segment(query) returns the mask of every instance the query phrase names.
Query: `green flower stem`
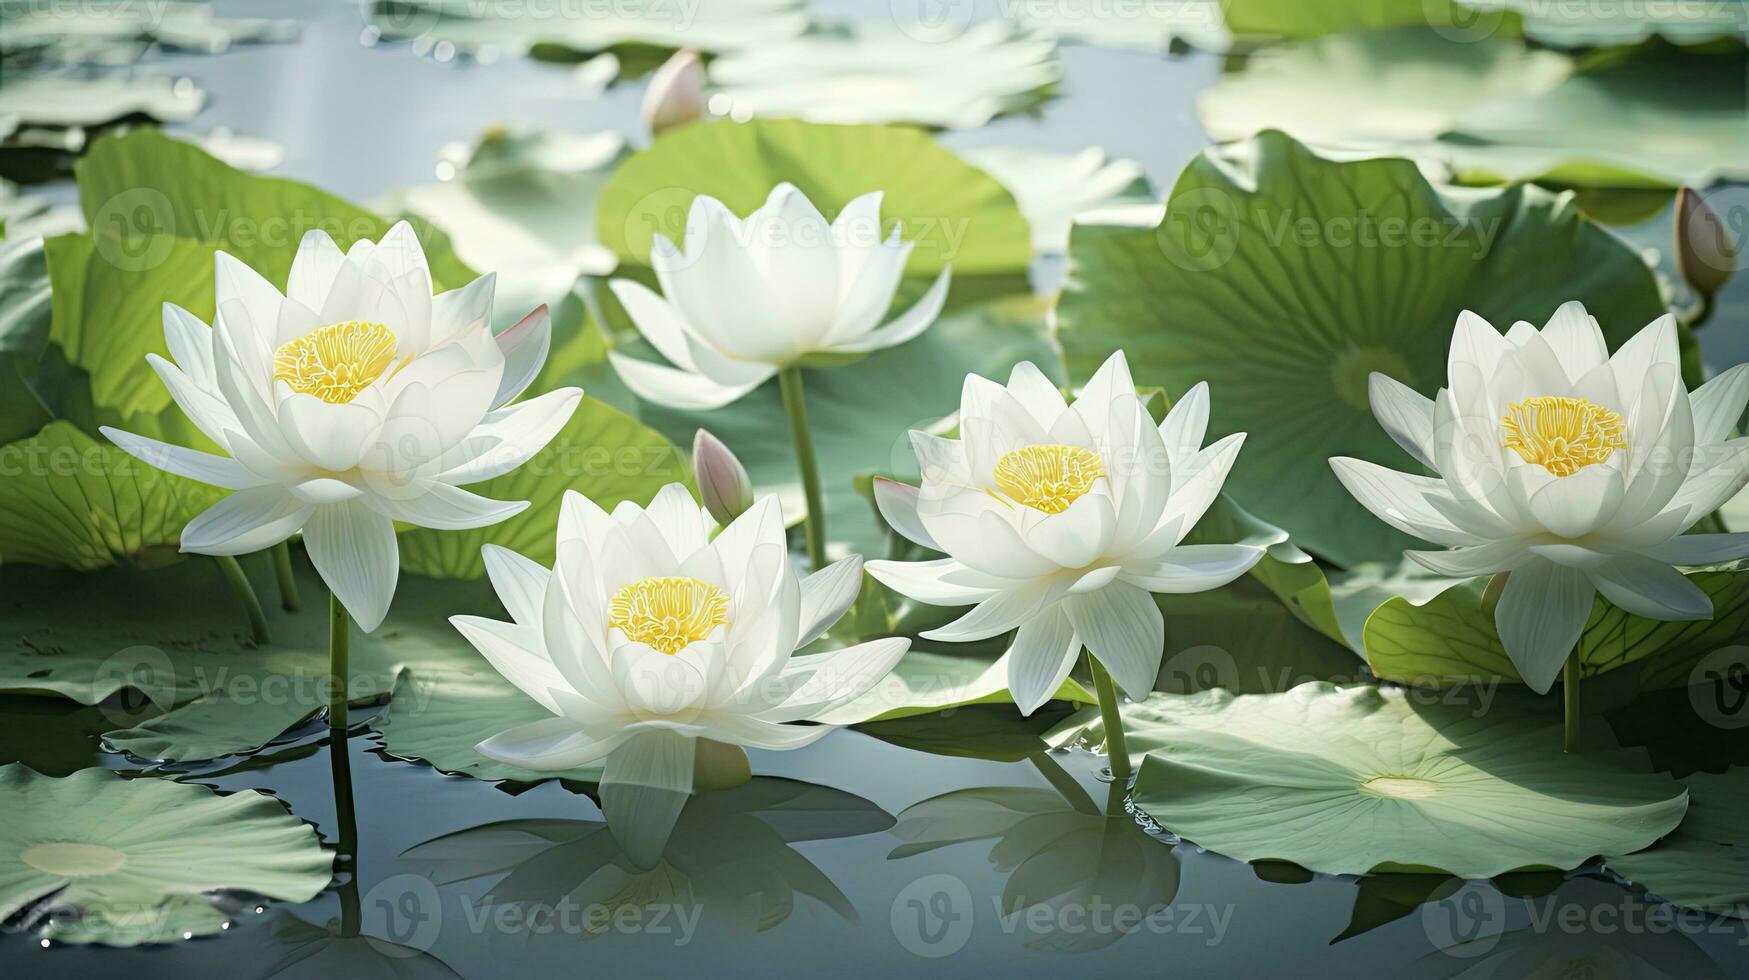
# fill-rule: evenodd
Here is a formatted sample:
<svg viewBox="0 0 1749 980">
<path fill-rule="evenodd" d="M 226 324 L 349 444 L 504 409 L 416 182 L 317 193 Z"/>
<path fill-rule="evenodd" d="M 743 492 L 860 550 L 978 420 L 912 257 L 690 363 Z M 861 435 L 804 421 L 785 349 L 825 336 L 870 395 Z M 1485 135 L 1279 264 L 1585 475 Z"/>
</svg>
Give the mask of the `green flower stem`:
<svg viewBox="0 0 1749 980">
<path fill-rule="evenodd" d="M 792 365 L 781 370 L 778 374 L 782 399 L 793 438 L 797 463 L 800 470 L 808 515 L 804 525 L 807 553 L 812 571 L 825 567 L 825 540 L 824 513 L 818 469 L 814 446 L 810 433 L 800 368 Z"/>
<path fill-rule="evenodd" d="M 1564 722 L 1563 726 L 1564 750 L 1568 753 L 1577 753 L 1580 749 L 1580 732 L 1581 720 L 1580 697 L 1580 666 L 1578 649 L 1575 649 L 1568 657 L 1563 667 L 1563 679 Z"/>
<path fill-rule="evenodd" d="M 1092 799 L 1075 779 L 1047 752 L 1039 752 L 1027 758 L 1065 802 L 1078 812 L 1096 815 L 1099 811 Z"/>
<path fill-rule="evenodd" d="M 249 618 L 253 641 L 258 644 L 265 644 L 269 642 L 267 623 L 261 604 L 239 562 L 233 556 L 216 556 L 215 560 L 222 572 L 228 585 Z"/>
<path fill-rule="evenodd" d="M 350 620 L 349 615 L 338 597 L 331 593 L 329 607 L 330 683 L 329 728 L 336 737 L 343 739 L 347 728 L 349 672 L 349 636 Z"/>
<path fill-rule="evenodd" d="M 292 564 L 289 541 L 282 541 L 271 549 L 278 588 L 280 594 L 282 608 L 288 612 L 297 612 L 302 606 Z"/>
<path fill-rule="evenodd" d="M 337 890 L 341 908 L 342 936 L 349 938 L 359 936 L 361 929 L 361 910 L 357 861 L 358 841 L 356 814 L 351 781 L 349 746 L 345 728 L 332 731 L 329 742 L 337 832 L 336 871 L 346 877 Z"/>
<path fill-rule="evenodd" d="M 1114 782 L 1127 785 L 1131 772 L 1131 768 L 1119 705 L 1119 697 L 1113 680 L 1098 659 L 1089 654 L 1088 659 L 1104 726 L 1108 763 Z"/>
</svg>

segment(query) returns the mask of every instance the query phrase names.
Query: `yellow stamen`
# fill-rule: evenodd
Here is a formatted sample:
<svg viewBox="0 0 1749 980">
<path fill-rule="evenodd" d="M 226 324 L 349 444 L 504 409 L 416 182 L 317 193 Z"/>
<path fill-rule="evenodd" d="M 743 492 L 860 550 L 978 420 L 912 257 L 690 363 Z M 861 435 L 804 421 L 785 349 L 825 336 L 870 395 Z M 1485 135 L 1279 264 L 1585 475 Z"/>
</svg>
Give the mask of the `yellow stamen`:
<svg viewBox="0 0 1749 980">
<path fill-rule="evenodd" d="M 1097 479 L 1106 475 L 1102 461 L 1096 453 L 1081 447 L 1065 445 L 1035 445 L 1012 451 L 1001 457 L 994 467 L 994 483 L 1012 500 L 1048 514 L 1062 513 L 1089 490 Z"/>
<path fill-rule="evenodd" d="M 385 325 L 361 321 L 347 321 L 318 328 L 280 346 L 275 353 L 274 379 L 286 382 L 294 392 L 310 394 L 328 403 L 349 403 L 363 390 L 379 378 L 392 362 L 396 348 L 396 337 Z"/>
<path fill-rule="evenodd" d="M 1564 397 L 1535 397 L 1520 403 L 1511 403 L 1501 423 L 1505 434 L 1504 446 L 1515 451 L 1526 462 L 1543 466 L 1556 477 L 1566 477 L 1587 466 L 1606 462 L 1617 449 L 1627 449 L 1625 422 L 1619 414 L 1582 398 Z"/>
<path fill-rule="evenodd" d="M 622 630 L 629 639 L 646 644 L 663 654 L 674 655 L 691 643 L 706 639 L 716 627 L 727 623 L 728 595 L 720 588 L 693 577 L 646 577 L 621 587 L 610 600 L 608 626 Z"/>
</svg>

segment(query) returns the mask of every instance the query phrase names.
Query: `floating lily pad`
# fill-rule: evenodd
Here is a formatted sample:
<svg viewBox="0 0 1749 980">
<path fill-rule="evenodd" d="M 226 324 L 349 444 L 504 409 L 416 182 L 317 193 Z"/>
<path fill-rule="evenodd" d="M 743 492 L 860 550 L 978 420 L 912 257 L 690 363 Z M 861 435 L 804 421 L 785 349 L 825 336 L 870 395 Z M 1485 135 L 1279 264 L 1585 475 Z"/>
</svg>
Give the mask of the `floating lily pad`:
<svg viewBox="0 0 1749 980">
<path fill-rule="evenodd" d="M 1020 3 L 1008 8 L 1017 24 L 1055 37 L 1106 47 L 1166 52 L 1176 43 L 1183 43 L 1204 51 L 1224 52 L 1234 45 L 1223 15 L 1223 3 L 1170 3 L 1110 4 L 1096 7 L 1054 3 Z"/>
<path fill-rule="evenodd" d="M 1466 180 L 1533 179 L 1564 185 L 1595 187 L 1705 187 L 1717 181 L 1749 179 L 1749 128 L 1742 124 L 1749 111 L 1749 49 L 1739 48 L 1727 53 L 1694 54 L 1655 44 L 1635 51 L 1619 63 L 1579 73 L 1545 94 L 1531 98 L 1511 98 L 1478 107 L 1455 124 L 1447 137 L 1428 149 L 1430 155 L 1441 157 Z"/>
<path fill-rule="evenodd" d="M 154 779 L 128 780 L 104 769 L 86 769 L 63 778 L 45 777 L 20 764 L 0 767 L 0 786 L 7 800 L 8 818 L 0 827 L 0 847 L 9 863 L 0 879 L 0 919 L 21 914 L 45 940 L 125 946 L 167 941 L 219 931 L 231 918 L 215 901 L 219 890 L 239 891 L 294 902 L 308 901 L 330 881 L 332 854 L 323 849 L 313 829 L 287 812 L 282 802 L 253 790 L 222 797 L 204 786 Z"/>
<path fill-rule="evenodd" d="M 1642 751 L 1594 749 L 1572 756 L 1562 751 L 1559 724 L 1497 704 L 1482 711 L 1454 703 L 1418 703 L 1404 690 L 1311 683 L 1282 694 L 1235 697 L 1220 691 L 1186 697 L 1154 695 L 1137 715 L 1161 747 L 1148 754 L 1133 792 L 1135 803 L 1169 830 L 1212 850 L 1245 861 L 1288 861 L 1322 873 L 1408 872 L 1483 878 L 1517 870 L 1574 868 L 1600 853 L 1633 853 L 1669 833 L 1682 819 L 1688 796 L 1670 776 L 1648 771 Z"/>
<path fill-rule="evenodd" d="M 1737 767 L 1721 773 L 1695 773 L 1682 780 L 1690 795 L 1689 811 L 1676 831 L 1660 843 L 1637 853 L 1605 858 L 1605 867 L 1671 903 L 1749 920 L 1749 829 L 1742 818 L 1749 801 L 1749 768 Z"/>
<path fill-rule="evenodd" d="M 1109 160 L 1098 146 L 1070 155 L 1017 147 L 995 146 L 967 149 L 960 156 L 990 174 L 1010 190 L 1031 228 L 1034 251 L 1041 253 L 1061 253 L 1067 250 L 1071 228 L 1077 216 L 1100 209 L 1155 202 L 1156 197 L 1139 164 L 1126 159 Z"/>
<path fill-rule="evenodd" d="M 529 53 L 557 60 L 574 60 L 577 53 L 592 53 L 619 47 L 721 51 L 782 39 L 801 33 L 808 26 L 802 0 L 718 0 L 684 7 L 669 0 L 622 0 L 609 5 L 586 8 L 587 16 L 566 15 L 561 7 L 518 4 L 495 7 L 465 0 L 376 0 L 365 5 L 371 26 L 379 36 L 430 45 L 447 41 L 464 52 Z"/>
<path fill-rule="evenodd" d="M 463 160 L 443 162 L 454 169 L 454 176 L 442 182 L 398 191 L 381 204 L 386 211 L 416 213 L 447 233 L 460 259 L 476 268 L 497 271 L 495 311 L 505 327 L 542 303 L 558 308 L 582 276 L 611 274 L 618 258 L 596 238 L 596 201 L 615 167 L 626 154 L 624 138 L 611 132 L 582 135 L 538 131 L 516 132 L 498 130 L 486 134 Z"/>
<path fill-rule="evenodd" d="M 1484 603 L 1486 577 L 1457 584 L 1419 602 L 1410 597 L 1396 596 L 1383 603 L 1365 623 L 1364 642 L 1367 658 L 1377 676 L 1401 683 L 1433 687 L 1500 680 L 1523 683 L 1500 644 L 1492 610 Z M 1713 570 L 1687 573 L 1689 578 L 1713 599 L 1714 619 L 1689 622 L 1663 622 L 1630 615 L 1598 596 L 1578 646 L 1582 676 L 1590 677 L 1642 662 L 1641 687 L 1681 686 L 1690 683 L 1691 670 L 1701 658 L 1740 639 L 1749 621 L 1749 570 Z"/>
<path fill-rule="evenodd" d="M 737 119 L 790 117 L 825 123 L 906 123 L 957 129 L 981 127 L 997 116 L 1040 104 L 1063 75 L 1051 38 L 1018 30 L 1001 21 L 987 21 L 950 37 L 921 39 L 895 26 L 867 24 L 757 45 L 716 58 L 707 71 L 716 93 L 711 100 Z"/>
<path fill-rule="evenodd" d="M 1159 229 L 1078 225 L 1071 240 L 1071 274 L 1058 306 L 1059 335 L 1073 377 L 1084 380 L 1114 349 L 1126 349 L 1134 373 L 1176 391 L 1206 380 L 1212 389 L 1211 438 L 1246 430 L 1250 435 L 1223 492 L 1260 518 L 1287 530 L 1299 547 L 1344 565 L 1370 560 L 1395 561 L 1415 540 L 1379 522 L 1339 486 L 1327 458 L 1347 454 L 1408 470 L 1414 463 L 1377 424 L 1368 407 L 1367 377 L 1379 370 L 1429 396 L 1443 384 L 1450 333 L 1460 311 L 1471 309 L 1502 327 L 1522 318 L 1541 323 L 1562 303 L 1576 298 L 1607 312 L 1605 333 L 1616 345 L 1665 311 L 1656 281 L 1634 251 L 1582 216 L 1569 199 L 1532 187 L 1446 193 L 1430 185 L 1411 162 L 1396 159 L 1332 162 L 1280 133 L 1270 132 L 1224 151 L 1208 151 L 1188 167 L 1173 190 Z"/>
<path fill-rule="evenodd" d="M 1657 36 L 1678 45 L 1696 45 L 1726 38 L 1744 39 L 1749 33 L 1749 7 L 1740 0 L 1701 3 L 1583 4 L 1548 3 L 1541 0 L 1460 0 L 1462 5 L 1479 13 L 1516 14 L 1524 35 L 1546 45 L 1567 48 L 1594 46 L 1631 46 Z"/>
<path fill-rule="evenodd" d="M 287 613 L 271 600 L 263 603 L 273 643 L 256 646 L 210 561 L 189 561 L 150 573 L 121 569 L 78 575 L 8 565 L 0 572 L 7 633 L 0 637 L 0 691 L 56 694 L 84 704 L 98 704 L 122 689 L 133 689 L 166 712 L 141 724 L 120 711 L 104 743 L 144 759 L 189 762 L 250 750 L 269 742 L 327 707 L 329 694 L 325 589 L 304 562 L 298 561 L 299 587 L 307 602 L 302 612 Z M 403 575 L 389 619 L 373 634 L 352 633 L 350 695 L 355 702 L 388 696 L 403 668 L 416 667 L 424 677 L 448 670 L 475 674 L 491 668 L 445 621 L 449 614 L 495 612 L 499 605 L 482 582 L 447 583 Z M 264 560 L 247 562 L 258 595 L 272 596 L 273 578 Z"/>
<path fill-rule="evenodd" d="M 0 117 L 11 117 L 17 126 L 73 127 L 97 127 L 140 115 L 160 122 L 184 122 L 194 117 L 204 105 L 205 95 L 191 80 L 157 76 L 127 77 L 114 75 L 92 78 L 56 75 L 22 77 L 0 86 Z"/>
<path fill-rule="evenodd" d="M 554 778 L 593 783 L 599 780 L 600 765 L 564 771 L 534 771 L 490 759 L 478 753 L 474 746 L 490 737 L 525 724 L 552 718 L 552 713 L 511 684 L 481 658 L 476 671 L 445 671 L 428 678 L 416 671 L 402 674 L 388 707 L 372 724 L 381 735 L 384 749 L 390 756 L 426 762 L 441 772 L 466 775 L 481 779 L 538 782 Z"/>
<path fill-rule="evenodd" d="M 1321 37 L 1265 49 L 1251 55 L 1197 98 L 1198 117 L 1211 136 L 1220 141 L 1243 139 L 1267 129 L 1280 129 L 1311 145 L 1337 148 L 1388 148 L 1439 137 L 1472 109 L 1496 99 L 1532 97 L 1551 90 L 1572 73 L 1572 60 L 1556 52 L 1530 48 L 1515 38 L 1486 38 L 1462 44 L 1424 27 Z"/>
<path fill-rule="evenodd" d="M 899 223 L 904 239 L 917 241 L 906 268 L 909 277 L 932 279 L 951 264 L 956 284 L 973 275 L 1023 272 L 1031 260 L 1030 235 L 1012 196 L 993 178 L 964 162 L 921 132 L 910 128 L 824 125 L 788 120 L 760 120 L 741 124 L 723 122 L 685 126 L 662 134 L 650 147 L 625 160 L 601 194 L 597 217 L 600 240 L 630 266 L 648 267 L 652 236 L 659 232 L 678 244 L 684 237 L 688 209 L 698 193 L 718 198 L 736 215 L 747 215 L 763 204 L 773 187 L 784 181 L 794 184 L 830 219 L 856 196 L 880 190 L 883 228 Z"/>
</svg>

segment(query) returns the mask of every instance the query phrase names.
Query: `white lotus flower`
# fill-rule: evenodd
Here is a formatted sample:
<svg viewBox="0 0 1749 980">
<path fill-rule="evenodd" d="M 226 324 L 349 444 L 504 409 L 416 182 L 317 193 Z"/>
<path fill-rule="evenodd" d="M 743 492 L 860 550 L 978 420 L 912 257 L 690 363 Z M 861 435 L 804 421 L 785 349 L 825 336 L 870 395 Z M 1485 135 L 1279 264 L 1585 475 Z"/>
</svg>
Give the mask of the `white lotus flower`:
<svg viewBox="0 0 1749 980">
<path fill-rule="evenodd" d="M 1578 641 L 1598 592 L 1630 614 L 1661 620 L 1701 620 L 1713 615 L 1710 597 L 1671 566 L 1723 563 L 1749 555 L 1749 533 L 1681 535 L 1749 482 L 1749 439 L 1729 437 L 1749 398 L 1749 366 L 1738 365 L 1690 394 L 1682 383 L 1676 321 L 1668 315 L 1651 323 L 1610 357 L 1598 324 L 1577 301 L 1559 308 L 1541 331 L 1521 320 L 1504 336 L 1473 312 L 1460 315 L 1450 350 L 1447 386 L 1432 401 L 1382 374 L 1371 375 L 1370 391 L 1373 413 L 1394 439 L 1435 475 L 1407 475 L 1358 459 L 1332 459 L 1338 478 L 1364 506 L 1393 527 L 1451 550 L 1407 551 L 1408 556 L 1442 575 L 1469 577 L 1510 571 L 1494 615 L 1502 642 L 1516 669 L 1534 690 L 1545 693 Z"/>
<path fill-rule="evenodd" d="M 229 455 L 209 454 L 106 427 L 102 431 L 119 447 L 156 468 L 235 491 L 192 520 L 182 531 L 181 550 L 211 555 L 237 555 L 265 549 L 301 531 L 308 554 L 322 578 L 363 630 L 374 630 L 386 615 L 399 577 L 394 521 L 438 529 L 463 529 L 495 524 L 528 505 L 488 499 L 459 488 L 511 471 L 545 446 L 566 423 L 581 399 L 581 390 L 567 387 L 506 408 L 536 376 L 549 350 L 550 326 L 544 306 L 494 338 L 490 326 L 494 276 L 435 296 L 426 258 L 410 226 L 403 221 L 376 243 L 357 241 L 346 254 L 321 230 L 302 238 L 284 294 L 244 263 L 221 251 L 216 256 L 216 328 L 171 303 L 164 306 L 165 339 L 175 363 L 151 354 L 147 359 L 190 420 Z"/>
<path fill-rule="evenodd" d="M 861 584 L 861 558 L 854 555 L 800 580 L 789 563 L 782 514 L 775 497 L 765 497 L 711 539 L 706 514 L 680 484 L 669 484 L 644 509 L 625 501 L 610 515 L 579 493 L 568 492 L 562 504 L 553 571 L 496 545 L 483 549 L 488 573 L 513 623 L 459 615 L 451 620 L 500 673 L 555 716 L 492 736 L 476 747 L 487 757 L 533 770 L 564 770 L 606 760 L 602 786 L 627 785 L 690 793 L 696 740 L 779 751 L 805 746 L 833 730 L 826 725 L 800 725 L 856 698 L 886 675 L 910 645 L 906 638 L 881 639 L 828 652 L 793 657 L 798 648 L 820 637 L 854 602 Z"/>
<path fill-rule="evenodd" d="M 1139 698 L 1151 689 L 1163 654 L 1164 620 L 1150 593 L 1194 593 L 1223 586 L 1254 566 L 1263 551 L 1240 545 L 1178 545 L 1217 497 L 1244 438 L 1237 433 L 1201 449 L 1208 418 L 1208 387 L 1199 384 L 1185 395 L 1157 428 L 1136 393 L 1121 350 L 1105 363 L 1071 406 L 1031 362 L 1016 366 L 1006 387 L 973 374 L 965 380 L 956 442 L 913 430 L 911 439 L 924 473 L 921 489 L 878 480 L 875 497 L 885 519 L 909 540 L 949 556 L 926 562 L 870 561 L 869 572 L 886 585 L 924 604 L 976 606 L 961 619 L 921 635 L 943 641 L 972 641 L 1019 629 L 1007 654 L 1009 687 L 1021 712 L 1030 714 L 1059 688 L 1084 645 L 1127 693 Z"/>
<path fill-rule="evenodd" d="M 609 283 L 642 334 L 675 368 L 613 354 L 612 363 L 628 387 L 647 400 L 682 409 L 713 409 L 735 401 L 786 367 L 866 354 L 905 342 L 922 333 L 941 311 L 951 277 L 945 268 L 928 292 L 904 314 L 881 326 L 915 242 L 902 242 L 897 224 L 886 237 L 881 234 L 881 191 L 871 192 L 849 202 L 831 225 L 797 188 L 785 182 L 773 189 L 764 206 L 742 221 L 718 200 L 702 194 L 695 198 L 688 214 L 684 252 L 659 233 L 653 237 L 651 260 L 664 296 L 628 279 Z"/>
</svg>

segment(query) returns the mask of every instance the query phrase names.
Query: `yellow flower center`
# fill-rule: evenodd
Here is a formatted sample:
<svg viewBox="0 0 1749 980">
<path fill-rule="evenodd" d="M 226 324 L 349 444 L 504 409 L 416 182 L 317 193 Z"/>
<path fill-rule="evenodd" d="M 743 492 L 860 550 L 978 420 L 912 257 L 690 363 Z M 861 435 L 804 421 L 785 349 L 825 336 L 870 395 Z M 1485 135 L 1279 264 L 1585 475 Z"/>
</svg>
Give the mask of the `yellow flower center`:
<svg viewBox="0 0 1749 980">
<path fill-rule="evenodd" d="M 644 578 L 621 587 L 610 600 L 608 626 L 622 630 L 629 639 L 646 644 L 665 655 L 677 654 L 690 643 L 706 639 L 716 627 L 727 623 L 728 595 L 720 588 L 695 578 L 674 576 Z"/>
<path fill-rule="evenodd" d="M 365 388 L 378 379 L 392 362 L 396 348 L 396 337 L 385 325 L 361 321 L 348 321 L 319 328 L 280 346 L 275 353 L 274 379 L 286 382 L 294 392 L 313 395 L 328 403 L 349 403 Z"/>
<path fill-rule="evenodd" d="M 1066 445 L 1035 445 L 1011 451 L 1000 458 L 994 467 L 994 481 L 1004 494 L 1015 501 L 1048 514 L 1062 513 L 1091 488 L 1095 480 L 1105 475 L 1102 461 L 1097 454 L 1085 448 Z"/>
<path fill-rule="evenodd" d="M 1587 466 L 1606 462 L 1617 449 L 1627 449 L 1624 419 L 1617 413 L 1580 397 L 1538 397 L 1509 405 L 1501 423 L 1505 434 L 1504 446 L 1515 451 L 1526 462 L 1543 466 L 1556 477 L 1566 477 Z"/>
</svg>

